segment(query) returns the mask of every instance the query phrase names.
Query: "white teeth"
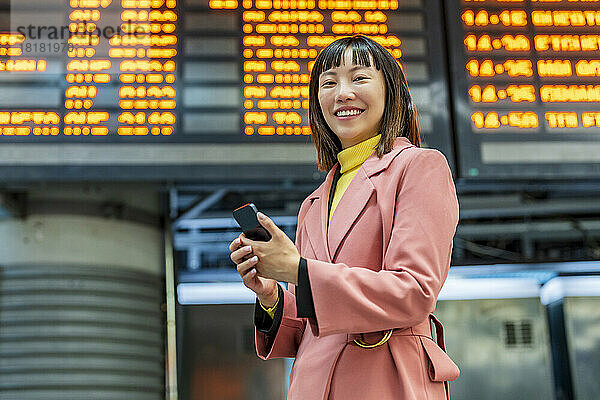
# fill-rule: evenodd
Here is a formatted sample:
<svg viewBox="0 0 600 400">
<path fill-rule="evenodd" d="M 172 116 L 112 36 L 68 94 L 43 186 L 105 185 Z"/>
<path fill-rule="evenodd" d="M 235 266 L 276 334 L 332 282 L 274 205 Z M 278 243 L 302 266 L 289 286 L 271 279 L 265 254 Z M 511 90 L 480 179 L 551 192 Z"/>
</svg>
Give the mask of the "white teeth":
<svg viewBox="0 0 600 400">
<path fill-rule="evenodd" d="M 362 111 L 362 110 L 353 109 L 351 110 L 345 110 L 339 111 L 335 114 L 340 117 L 341 117 L 353 115 L 357 115 L 363 112 Z"/>
</svg>

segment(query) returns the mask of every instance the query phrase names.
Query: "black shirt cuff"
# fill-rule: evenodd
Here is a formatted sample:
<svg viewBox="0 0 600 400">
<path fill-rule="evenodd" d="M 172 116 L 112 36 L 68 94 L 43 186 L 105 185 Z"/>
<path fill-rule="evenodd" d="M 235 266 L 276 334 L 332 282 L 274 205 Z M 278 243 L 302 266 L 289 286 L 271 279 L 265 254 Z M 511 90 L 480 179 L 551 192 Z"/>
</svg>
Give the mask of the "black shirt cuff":
<svg viewBox="0 0 600 400">
<path fill-rule="evenodd" d="M 278 296 L 279 302 L 275 311 L 274 317 L 272 319 L 269 315 L 261 306 L 257 297 L 255 305 L 254 322 L 257 330 L 269 336 L 276 336 L 278 330 L 281 323 L 284 305 L 284 295 L 283 290 L 279 284 L 277 284 L 278 288 Z"/>
<path fill-rule="evenodd" d="M 316 316 L 308 272 L 306 259 L 301 257 L 300 260 L 298 272 L 298 284 L 296 288 L 296 297 L 297 317 L 302 318 L 316 318 Z"/>
</svg>

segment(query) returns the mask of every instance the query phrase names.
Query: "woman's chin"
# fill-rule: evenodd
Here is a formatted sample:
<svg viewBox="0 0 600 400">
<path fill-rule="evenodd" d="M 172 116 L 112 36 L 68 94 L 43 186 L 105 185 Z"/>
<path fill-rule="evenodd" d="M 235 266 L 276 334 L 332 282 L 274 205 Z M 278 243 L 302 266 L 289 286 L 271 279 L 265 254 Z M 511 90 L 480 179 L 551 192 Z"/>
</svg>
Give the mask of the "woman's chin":
<svg viewBox="0 0 600 400">
<path fill-rule="evenodd" d="M 336 135 L 342 144 L 347 143 L 351 144 L 343 147 L 345 148 L 361 142 L 368 139 L 374 135 L 362 132 L 355 132 L 357 131 L 349 132 L 346 131 L 342 132 L 337 131 Z"/>
</svg>

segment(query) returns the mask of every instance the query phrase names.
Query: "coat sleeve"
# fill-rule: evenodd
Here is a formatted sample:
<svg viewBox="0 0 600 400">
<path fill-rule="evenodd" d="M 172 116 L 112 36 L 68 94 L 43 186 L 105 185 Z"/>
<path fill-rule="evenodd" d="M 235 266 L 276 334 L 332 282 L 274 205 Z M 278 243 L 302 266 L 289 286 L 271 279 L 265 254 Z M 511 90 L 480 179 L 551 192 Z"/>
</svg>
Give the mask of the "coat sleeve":
<svg viewBox="0 0 600 400">
<path fill-rule="evenodd" d="M 382 268 L 377 271 L 361 267 L 351 267 L 342 263 L 329 263 L 317 260 L 306 260 L 315 308 L 316 317 L 309 320 L 315 337 L 339 333 L 361 333 L 413 326 L 425 320 L 434 309 L 437 298 L 448 273 L 452 249 L 452 243 L 458 221 L 458 203 L 451 173 L 445 158 L 440 152 L 433 150 L 421 150 L 409 160 L 396 186 L 393 220 L 389 241 L 385 250 Z"/>
<path fill-rule="evenodd" d="M 255 338 L 256 350 L 259 357 L 265 360 L 273 358 L 287 357 L 291 358 L 295 357 L 303 335 L 306 324 L 306 319 L 297 317 L 297 311 L 295 291 L 295 285 L 289 284 L 288 290 L 283 289 L 283 308 L 281 322 L 275 336 L 271 336 L 259 331 L 255 327 Z M 302 235 L 301 222 L 306 209 L 304 202 L 299 212 L 296 237 L 296 248 L 302 249 Z"/>
<path fill-rule="evenodd" d="M 290 290 L 283 289 L 283 312 L 280 325 L 275 336 L 271 336 L 259 331 L 255 327 L 255 336 L 256 350 L 259 357 L 265 360 L 273 358 L 288 357 L 295 357 L 296 353 L 304 332 L 305 324 L 303 320 L 296 317 L 296 310 L 294 289 L 293 285 L 290 285 Z"/>
</svg>

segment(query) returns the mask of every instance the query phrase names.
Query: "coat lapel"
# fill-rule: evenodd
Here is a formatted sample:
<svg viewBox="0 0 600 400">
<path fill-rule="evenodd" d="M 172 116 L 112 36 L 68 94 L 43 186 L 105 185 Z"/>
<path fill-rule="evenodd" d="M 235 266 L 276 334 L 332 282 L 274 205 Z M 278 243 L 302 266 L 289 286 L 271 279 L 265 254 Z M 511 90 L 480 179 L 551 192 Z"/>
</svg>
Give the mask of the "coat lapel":
<svg viewBox="0 0 600 400">
<path fill-rule="evenodd" d="M 397 155 L 403 150 L 413 146 L 408 139 L 399 136 L 394 143 L 394 148 L 380 159 L 374 153 L 365 161 L 342 196 L 331 219 L 329 230 L 327 227 L 328 203 L 331 187 L 336 169 L 339 168 L 339 163 L 334 165 L 328 173 L 326 178 L 322 185 L 309 196 L 312 204 L 305 217 L 305 226 L 308 239 L 318 259 L 332 263 L 335 259 L 341 244 L 369 201 L 376 191 L 370 177 L 386 169 Z"/>
<path fill-rule="evenodd" d="M 395 140 L 393 149 L 388 153 L 384 155 L 381 159 L 374 153 L 364 162 L 344 193 L 341 198 L 336 208 L 332 217 L 327 235 L 327 241 L 329 253 L 331 260 L 335 260 L 341 244 L 360 215 L 371 197 L 375 194 L 376 190 L 370 178 L 372 176 L 386 169 L 394 158 L 403 150 L 413 146 L 407 138 L 400 137 Z M 323 214 L 326 222 L 327 214 L 327 203 L 325 203 L 325 213 Z M 331 188 L 331 183 L 329 183 L 327 188 Z"/>
<path fill-rule="evenodd" d="M 305 218 L 305 226 L 307 233 L 308 239 L 318 259 L 332 262 L 331 256 L 327 244 L 327 226 L 326 226 L 328 207 L 328 202 L 331 186 L 336 169 L 340 166 L 337 163 L 328 173 L 324 182 L 309 198 L 313 201 L 310 209 L 309 209 Z"/>
<path fill-rule="evenodd" d="M 342 196 L 332 216 L 328 232 L 328 238 L 329 252 L 333 260 L 335 260 L 339 247 L 351 228 L 362 212 L 371 197 L 375 191 L 374 187 L 363 168 L 361 167 Z"/>
</svg>

